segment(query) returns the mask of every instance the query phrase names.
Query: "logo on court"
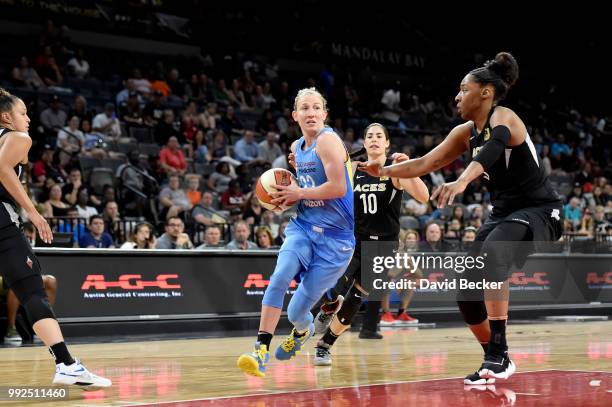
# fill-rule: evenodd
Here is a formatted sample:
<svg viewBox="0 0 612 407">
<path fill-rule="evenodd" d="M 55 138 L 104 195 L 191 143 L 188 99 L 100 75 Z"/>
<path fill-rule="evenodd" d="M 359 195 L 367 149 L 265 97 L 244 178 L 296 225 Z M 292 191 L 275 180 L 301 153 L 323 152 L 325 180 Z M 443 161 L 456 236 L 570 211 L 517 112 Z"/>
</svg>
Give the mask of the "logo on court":
<svg viewBox="0 0 612 407">
<path fill-rule="evenodd" d="M 26 264 L 31 270 L 33 266 L 33 261 L 28 257 L 30 256 L 27 256 L 26 260 Z"/>
</svg>

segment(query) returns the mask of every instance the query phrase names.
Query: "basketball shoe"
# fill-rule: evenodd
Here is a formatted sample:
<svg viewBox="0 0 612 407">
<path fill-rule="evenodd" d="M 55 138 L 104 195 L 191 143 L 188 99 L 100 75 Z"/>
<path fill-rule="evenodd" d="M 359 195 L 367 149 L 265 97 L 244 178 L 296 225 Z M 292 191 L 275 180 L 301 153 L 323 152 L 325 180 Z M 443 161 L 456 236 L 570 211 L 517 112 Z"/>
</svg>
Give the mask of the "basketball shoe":
<svg viewBox="0 0 612 407">
<path fill-rule="evenodd" d="M 243 371 L 248 374 L 259 377 L 265 377 L 266 364 L 268 363 L 269 357 L 269 353 L 266 345 L 256 341 L 253 352 L 242 354 L 237 361 L 237 366 Z"/>
<path fill-rule="evenodd" d="M 405 312 L 401 312 L 403 313 L 395 317 L 395 319 L 393 323 L 395 325 L 407 325 L 416 324 L 420 321 L 417 319 L 412 317 Z"/>
<path fill-rule="evenodd" d="M 384 312 L 381 317 L 380 324 L 382 326 L 390 326 L 394 324 L 395 322 L 395 317 L 389 312 Z"/>
<path fill-rule="evenodd" d="M 282 360 L 289 360 L 294 357 L 298 354 L 307 340 L 314 335 L 314 324 L 312 322 L 309 327 L 305 334 L 298 336 L 294 327 L 289 336 L 287 336 L 276 350 L 275 355 L 277 359 Z"/>
<path fill-rule="evenodd" d="M 332 361 L 330 349 L 330 346 L 321 340 L 317 344 L 315 349 L 314 366 L 332 366 Z"/>
<path fill-rule="evenodd" d="M 314 319 L 315 334 L 320 334 L 324 333 L 327 328 L 330 324 L 332 320 L 334 315 L 339 311 L 342 305 L 344 300 L 343 296 L 339 295 L 337 301 L 333 304 L 322 304 L 318 313 Z"/>
<path fill-rule="evenodd" d="M 94 374 L 88 371 L 82 363 L 77 359 L 75 359 L 75 363 L 68 365 L 61 363 L 56 365 L 56 372 L 52 384 L 74 385 L 89 387 L 110 387 L 112 384 L 111 380 Z"/>
<path fill-rule="evenodd" d="M 483 378 L 508 379 L 516 370 L 516 365 L 510 360 L 507 352 L 501 355 L 494 355 L 488 352 L 483 363 L 477 373 Z"/>
</svg>

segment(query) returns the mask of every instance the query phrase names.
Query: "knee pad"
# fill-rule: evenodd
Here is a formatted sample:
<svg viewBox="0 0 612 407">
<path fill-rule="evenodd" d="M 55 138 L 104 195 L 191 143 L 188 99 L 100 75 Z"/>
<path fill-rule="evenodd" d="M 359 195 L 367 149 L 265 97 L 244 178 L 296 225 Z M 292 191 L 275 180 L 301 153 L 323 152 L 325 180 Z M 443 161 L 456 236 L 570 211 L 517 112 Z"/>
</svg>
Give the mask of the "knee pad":
<svg viewBox="0 0 612 407">
<path fill-rule="evenodd" d="M 488 317 L 484 301 L 457 301 L 458 306 L 462 314 L 464 321 L 469 325 L 477 325 L 485 321 Z"/>
<path fill-rule="evenodd" d="M 363 301 L 361 294 L 357 289 L 353 287 L 349 292 L 338 313 L 337 314 L 338 321 L 343 325 L 350 325 L 354 316 L 359 310 Z"/>
<path fill-rule="evenodd" d="M 28 301 L 22 304 L 25 310 L 29 320 L 32 325 L 33 325 L 40 320 L 48 318 L 57 319 L 49 303 L 46 294 L 42 295 L 37 292 L 31 295 Z"/>
</svg>

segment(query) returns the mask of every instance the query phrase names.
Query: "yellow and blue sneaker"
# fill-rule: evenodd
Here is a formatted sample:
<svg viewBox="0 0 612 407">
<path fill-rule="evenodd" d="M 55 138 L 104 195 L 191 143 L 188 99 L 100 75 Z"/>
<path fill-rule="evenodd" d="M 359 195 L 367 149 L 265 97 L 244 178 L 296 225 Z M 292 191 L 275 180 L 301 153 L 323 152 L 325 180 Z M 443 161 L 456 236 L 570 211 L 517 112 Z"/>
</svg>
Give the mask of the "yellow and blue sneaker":
<svg viewBox="0 0 612 407">
<path fill-rule="evenodd" d="M 311 322 L 307 332 L 301 336 L 297 336 L 295 328 L 291 331 L 290 335 L 286 337 L 277 349 L 276 348 L 275 357 L 280 360 L 289 360 L 297 355 L 300 351 L 304 344 L 309 338 L 313 336 L 315 332 L 315 328 L 313 323 Z"/>
<path fill-rule="evenodd" d="M 240 356 L 237 361 L 237 366 L 247 374 L 259 377 L 265 377 L 266 365 L 269 359 L 269 353 L 266 345 L 256 341 L 253 353 L 245 353 Z"/>
</svg>

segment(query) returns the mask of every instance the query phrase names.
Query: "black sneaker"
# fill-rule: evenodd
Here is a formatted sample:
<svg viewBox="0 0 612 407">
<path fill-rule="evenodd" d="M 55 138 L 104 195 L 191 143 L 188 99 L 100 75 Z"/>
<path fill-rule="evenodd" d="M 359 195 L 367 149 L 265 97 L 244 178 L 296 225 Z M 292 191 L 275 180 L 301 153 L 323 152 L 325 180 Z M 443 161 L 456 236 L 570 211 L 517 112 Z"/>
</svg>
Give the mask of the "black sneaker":
<svg viewBox="0 0 612 407">
<path fill-rule="evenodd" d="M 485 360 L 478 371 L 479 376 L 487 379 L 491 378 L 502 379 L 508 379 L 516 370 L 516 366 L 509 358 L 509 357 L 506 351 L 503 355 L 494 355 L 488 354 L 485 356 Z"/>
<path fill-rule="evenodd" d="M 491 384 L 495 383 L 495 378 L 485 378 L 480 376 L 478 372 L 469 375 L 464 378 L 464 384 L 467 385 L 480 385 Z"/>
<path fill-rule="evenodd" d="M 359 334 L 359 338 L 362 339 L 383 339 L 383 337 L 380 333 L 366 329 L 362 329 Z"/>
</svg>

